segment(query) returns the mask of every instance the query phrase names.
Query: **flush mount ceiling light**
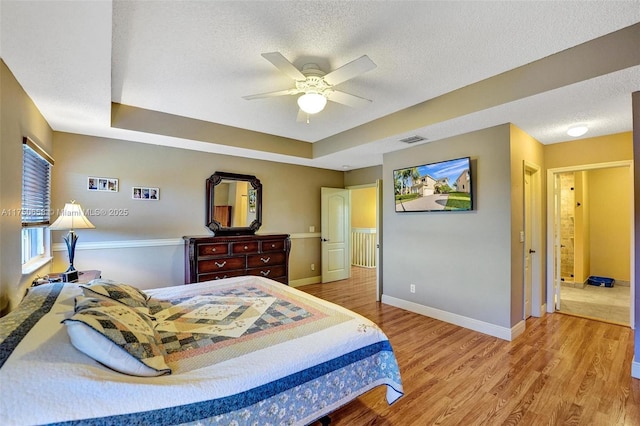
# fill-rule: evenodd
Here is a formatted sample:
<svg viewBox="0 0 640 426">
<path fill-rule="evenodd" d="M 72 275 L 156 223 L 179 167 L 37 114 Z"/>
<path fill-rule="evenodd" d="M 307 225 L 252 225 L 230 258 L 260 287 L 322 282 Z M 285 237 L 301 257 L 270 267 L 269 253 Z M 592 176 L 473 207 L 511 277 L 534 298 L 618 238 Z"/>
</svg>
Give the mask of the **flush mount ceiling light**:
<svg viewBox="0 0 640 426">
<path fill-rule="evenodd" d="M 312 92 L 307 93 L 298 98 L 297 102 L 301 110 L 308 114 L 315 114 L 323 110 L 327 102 L 327 98 L 323 95 L 318 93 Z"/>
<path fill-rule="evenodd" d="M 568 129 L 567 134 L 570 136 L 574 137 L 578 137 L 583 135 L 586 134 L 589 129 L 586 125 L 577 125 L 579 126 L 574 126 Z"/>
</svg>

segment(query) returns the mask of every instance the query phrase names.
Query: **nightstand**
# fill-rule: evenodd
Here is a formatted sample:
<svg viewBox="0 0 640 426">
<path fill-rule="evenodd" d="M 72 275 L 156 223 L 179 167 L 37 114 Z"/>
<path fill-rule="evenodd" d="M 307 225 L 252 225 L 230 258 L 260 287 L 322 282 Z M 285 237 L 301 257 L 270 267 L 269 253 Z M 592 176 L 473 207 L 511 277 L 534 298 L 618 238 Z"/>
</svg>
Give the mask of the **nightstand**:
<svg viewBox="0 0 640 426">
<path fill-rule="evenodd" d="M 78 280 L 72 282 L 74 283 L 79 284 L 85 284 L 95 279 L 101 278 L 101 270 L 85 270 L 83 271 L 78 271 Z M 62 273 L 49 273 L 48 275 L 50 280 L 55 280 L 61 277 Z"/>
</svg>

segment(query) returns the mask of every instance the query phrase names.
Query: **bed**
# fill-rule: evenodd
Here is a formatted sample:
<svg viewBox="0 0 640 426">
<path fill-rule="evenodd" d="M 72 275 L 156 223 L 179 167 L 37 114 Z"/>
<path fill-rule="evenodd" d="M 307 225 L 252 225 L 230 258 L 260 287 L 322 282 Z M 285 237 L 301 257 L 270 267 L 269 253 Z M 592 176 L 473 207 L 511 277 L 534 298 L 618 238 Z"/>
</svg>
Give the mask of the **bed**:
<svg viewBox="0 0 640 426">
<path fill-rule="evenodd" d="M 134 306 L 125 299 L 99 293 L 102 279 L 85 287 L 70 283 L 51 283 L 32 288 L 18 307 L 0 320 L 0 425 L 44 424 L 125 424 L 172 425 L 176 424 L 297 425 L 311 424 L 377 386 L 386 386 L 386 399 L 390 405 L 403 395 L 400 373 L 392 348 L 386 336 L 374 323 L 351 311 L 266 278 L 246 276 L 194 284 L 140 291 L 145 300 L 142 306 Z M 84 353 L 114 343 L 75 318 L 102 308 L 120 312 L 123 306 L 150 324 L 161 351 L 145 349 L 149 361 L 141 374 L 117 371 L 104 365 L 119 357 L 140 364 L 120 347 L 107 351 L 108 357 L 100 362 Z M 115 327 L 115 331 L 126 340 L 128 334 Z"/>
</svg>

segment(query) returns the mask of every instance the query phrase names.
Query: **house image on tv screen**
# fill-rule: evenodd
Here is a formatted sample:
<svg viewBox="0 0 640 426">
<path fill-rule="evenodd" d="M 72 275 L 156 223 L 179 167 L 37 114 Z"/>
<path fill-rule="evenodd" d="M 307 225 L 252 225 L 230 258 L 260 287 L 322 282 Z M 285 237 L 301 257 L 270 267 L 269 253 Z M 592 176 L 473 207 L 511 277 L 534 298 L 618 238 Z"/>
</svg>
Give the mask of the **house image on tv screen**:
<svg viewBox="0 0 640 426">
<path fill-rule="evenodd" d="M 443 211 L 461 211 L 472 210 L 472 187 L 470 165 L 470 157 L 457 159 L 394 170 L 394 187 L 396 212 Z"/>
<path fill-rule="evenodd" d="M 470 181 L 471 183 L 470 173 L 470 169 L 466 168 L 458 177 L 455 182 L 455 187 L 456 191 L 469 193 L 471 192 L 471 188 Z"/>
</svg>

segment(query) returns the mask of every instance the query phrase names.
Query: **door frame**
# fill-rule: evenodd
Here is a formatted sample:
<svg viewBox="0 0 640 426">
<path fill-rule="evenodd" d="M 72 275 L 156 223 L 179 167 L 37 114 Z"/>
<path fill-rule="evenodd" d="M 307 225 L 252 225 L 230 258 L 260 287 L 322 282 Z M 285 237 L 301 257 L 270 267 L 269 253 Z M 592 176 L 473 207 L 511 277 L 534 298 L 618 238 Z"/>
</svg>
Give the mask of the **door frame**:
<svg viewBox="0 0 640 426">
<path fill-rule="evenodd" d="M 554 292 L 553 282 L 555 276 L 553 267 L 555 258 L 554 239 L 553 231 L 557 221 L 557 215 L 554 208 L 554 190 L 553 183 L 557 174 L 568 172 L 573 172 L 607 168 L 627 167 L 629 171 L 630 187 L 630 206 L 629 216 L 631 235 L 634 235 L 634 173 L 633 160 L 618 161 L 602 163 L 597 163 L 548 169 L 547 172 L 547 313 L 555 313 Z M 632 261 L 635 259 L 635 243 L 633 238 L 630 239 L 630 301 L 630 327 L 634 329 L 635 309 L 635 262 Z"/>
<path fill-rule="evenodd" d="M 534 163 L 529 162 L 525 160 L 523 170 L 523 186 L 525 177 L 528 172 L 531 177 L 530 189 L 531 215 L 531 235 L 524 234 L 525 242 L 523 253 L 523 317 L 526 316 L 525 302 L 526 294 L 526 266 L 527 246 L 534 247 L 539 253 L 542 247 L 542 223 L 541 219 L 542 215 L 541 167 Z M 537 317 L 541 317 L 545 310 L 542 298 L 542 274 L 541 252 L 540 254 L 531 257 L 531 315 Z M 523 203 L 523 216 L 525 215 L 524 210 L 527 202 L 526 198 Z M 528 245 L 528 239 L 532 241 Z M 527 229 L 526 222 L 524 228 Z"/>
</svg>

